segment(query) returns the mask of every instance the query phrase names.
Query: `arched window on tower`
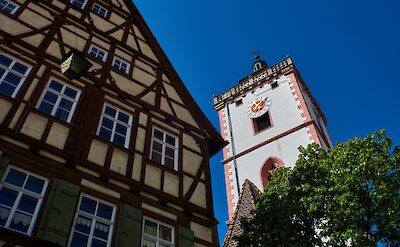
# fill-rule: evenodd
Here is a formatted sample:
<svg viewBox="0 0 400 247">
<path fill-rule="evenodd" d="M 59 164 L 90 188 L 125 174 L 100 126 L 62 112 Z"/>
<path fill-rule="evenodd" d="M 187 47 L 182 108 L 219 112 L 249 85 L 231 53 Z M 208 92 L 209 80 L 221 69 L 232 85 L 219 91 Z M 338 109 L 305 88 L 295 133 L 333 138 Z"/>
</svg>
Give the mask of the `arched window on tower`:
<svg viewBox="0 0 400 247">
<path fill-rule="evenodd" d="M 283 161 L 278 158 L 274 157 L 271 157 L 266 161 L 262 167 L 260 172 L 260 176 L 263 187 L 264 190 L 272 177 L 273 172 L 282 167 L 284 167 L 284 165 Z"/>
</svg>

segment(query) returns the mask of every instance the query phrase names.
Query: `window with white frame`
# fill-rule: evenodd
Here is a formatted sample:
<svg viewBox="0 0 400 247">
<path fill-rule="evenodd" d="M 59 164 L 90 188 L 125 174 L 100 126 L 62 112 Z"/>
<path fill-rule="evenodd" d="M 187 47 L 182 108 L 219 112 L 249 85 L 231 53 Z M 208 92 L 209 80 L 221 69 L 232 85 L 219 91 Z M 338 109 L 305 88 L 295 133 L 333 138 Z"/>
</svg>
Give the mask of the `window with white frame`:
<svg viewBox="0 0 400 247">
<path fill-rule="evenodd" d="M 175 246 L 175 228 L 172 226 L 153 219 L 147 218 L 149 217 L 144 217 L 143 221 L 142 236 L 142 247 L 171 247 Z"/>
<path fill-rule="evenodd" d="M 102 113 L 100 121 L 97 132 L 97 135 L 102 138 L 112 142 L 118 145 L 128 148 L 133 118 L 132 115 L 120 110 L 116 107 L 109 104 L 105 104 Z"/>
<path fill-rule="evenodd" d="M 19 5 L 9 0 L 0 0 L 0 9 L 10 14 L 13 14 L 18 10 L 19 6 Z"/>
<path fill-rule="evenodd" d="M 113 67 L 127 74 L 128 74 L 130 66 L 129 63 L 122 59 L 117 57 L 114 57 L 112 64 Z"/>
<path fill-rule="evenodd" d="M 69 85 L 54 79 L 50 79 L 37 105 L 38 109 L 59 119 L 66 122 L 70 122 L 76 107 L 81 91 Z"/>
<path fill-rule="evenodd" d="M 115 221 L 116 206 L 115 205 L 82 193 L 80 197 L 75 216 L 68 245 L 70 247 L 80 247 L 84 246 L 91 247 L 107 247 L 111 246 L 113 229 Z"/>
<path fill-rule="evenodd" d="M 31 67 L 4 53 L 0 53 L 0 93 L 14 98 L 17 94 L 22 85 L 29 73 L 31 69 Z"/>
<path fill-rule="evenodd" d="M 9 165 L 1 181 L 0 188 L 0 227 L 6 228 L 15 231 L 25 234 L 31 235 L 36 220 L 39 213 L 42 202 L 47 189 L 48 181 L 47 179 L 19 168 Z"/>
<path fill-rule="evenodd" d="M 92 44 L 89 49 L 89 54 L 94 57 L 104 62 L 106 61 L 107 56 L 107 52 L 104 50 Z"/>
<path fill-rule="evenodd" d="M 70 3 L 79 8 L 82 9 L 84 8 L 87 2 L 87 0 L 70 0 Z"/>
<path fill-rule="evenodd" d="M 151 155 L 150 159 L 158 163 L 166 166 L 171 169 L 178 170 L 178 138 L 158 128 L 154 127 L 152 135 L 152 142 L 150 155 Z"/>
<path fill-rule="evenodd" d="M 92 7 L 93 12 L 99 15 L 99 16 L 106 17 L 107 15 L 108 10 L 104 7 L 96 3 L 94 3 Z"/>
</svg>

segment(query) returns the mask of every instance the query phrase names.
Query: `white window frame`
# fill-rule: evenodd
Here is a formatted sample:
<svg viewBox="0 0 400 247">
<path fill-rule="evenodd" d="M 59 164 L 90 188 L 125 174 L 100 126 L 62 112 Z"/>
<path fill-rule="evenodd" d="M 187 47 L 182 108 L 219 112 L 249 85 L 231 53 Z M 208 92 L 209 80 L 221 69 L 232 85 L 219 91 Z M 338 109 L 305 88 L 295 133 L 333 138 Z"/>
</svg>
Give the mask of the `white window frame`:
<svg viewBox="0 0 400 247">
<path fill-rule="evenodd" d="M 156 241 L 156 247 L 159 247 L 160 242 L 164 244 L 165 245 L 172 246 L 176 246 L 175 235 L 175 227 L 171 225 L 165 223 L 146 216 L 144 216 L 142 222 L 142 231 L 141 246 L 143 246 L 143 240 L 145 237 L 150 239 Z M 155 237 L 151 235 L 145 233 L 144 230 L 145 224 L 145 220 L 147 220 L 157 224 L 157 237 Z M 171 229 L 171 242 L 169 242 L 160 238 L 159 237 L 159 226 L 161 225 L 167 227 Z"/>
<path fill-rule="evenodd" d="M 106 17 L 108 13 L 108 9 L 97 3 L 94 3 L 92 7 L 92 11 L 98 15 L 104 17 Z M 105 10 L 105 14 L 103 15 L 99 12 L 95 11 L 95 6 L 96 6 L 100 9 L 101 9 Z"/>
<path fill-rule="evenodd" d="M 44 197 L 47 191 L 48 183 L 49 182 L 47 178 L 41 176 L 31 172 L 12 165 L 9 165 L 6 170 L 6 171 L 1 179 L 0 188 L 5 187 L 18 191 L 18 194 L 13 206 L 11 209 L 9 217 L 5 225 L 0 227 L 0 228 L 4 228 L 30 236 L 31 236 L 34 227 L 39 213 L 41 208 Z M 14 216 L 23 194 L 31 196 L 38 199 L 38 201 L 34 212 L 27 232 L 23 232 L 10 228 L 9 227 Z M 9 173 L 10 169 L 14 169 L 31 176 L 44 180 L 45 184 L 43 186 L 42 193 L 38 194 L 25 189 L 23 189 L 28 179 L 26 179 L 22 187 L 23 188 L 4 182 Z"/>
<path fill-rule="evenodd" d="M 92 220 L 91 230 L 88 237 L 88 245 L 86 246 L 91 246 L 92 240 L 93 242 L 94 234 L 95 227 L 96 222 L 99 222 L 104 224 L 108 224 L 108 222 L 110 222 L 109 226 L 110 226 L 108 239 L 107 240 L 107 247 L 110 247 L 112 243 L 113 237 L 113 231 L 115 223 L 116 210 L 117 206 L 114 204 L 92 196 L 85 193 L 81 193 L 79 199 L 78 203 L 76 207 L 74 219 L 70 232 L 70 235 L 68 241 L 68 245 L 69 247 L 72 243 L 73 236 L 75 230 L 74 230 L 79 214 Z M 84 211 L 80 211 L 80 207 L 81 203 L 83 197 L 85 197 L 95 201 L 99 203 L 100 202 L 113 208 L 113 212 L 111 218 L 111 220 L 109 221 L 96 215 L 91 214 Z M 96 209 L 96 213 L 98 208 L 98 207 L 97 203 Z"/>
<path fill-rule="evenodd" d="M 110 142 L 114 143 L 114 135 L 115 137 L 117 123 L 119 123 L 125 126 L 126 123 L 122 122 L 118 120 L 118 116 L 120 112 L 129 116 L 129 119 L 127 129 L 124 147 L 128 148 L 130 143 L 132 126 L 133 120 L 133 115 L 123 110 L 122 110 L 117 106 L 108 103 L 104 103 L 101 116 L 99 122 L 97 130 L 96 135 L 99 136 L 102 125 L 102 121 L 104 116 L 108 119 L 113 121 L 113 128 L 111 131 L 111 137 Z M 105 116 L 105 110 L 107 106 L 117 111 L 116 118 L 110 119 L 110 117 L 109 116 Z"/>
<path fill-rule="evenodd" d="M 15 6 L 15 7 L 10 14 L 14 15 L 16 11 L 20 8 L 20 5 L 19 4 L 14 2 L 14 1 L 7 0 L 3 0 L 7 2 L 7 4 L 2 8 L 0 9 L 7 13 L 9 12 L 4 11 L 4 9 L 7 5 L 11 4 Z"/>
<path fill-rule="evenodd" d="M 0 79 L 0 84 L 2 84 L 7 75 L 11 72 L 15 73 L 21 76 L 22 78 L 11 96 L 13 98 L 15 98 L 18 93 L 20 89 L 24 83 L 30 72 L 32 68 L 32 66 L 24 62 L 22 62 L 14 57 L 9 55 L 6 53 L 1 52 L 0 54 L 5 56 L 13 60 L 9 66 L 8 67 L 4 67 L 6 66 L 0 64 L 0 67 L 6 70 L 6 71 L 2 77 Z M 24 75 L 20 74 L 20 73 L 13 70 L 12 68 L 17 62 L 27 67 L 28 68 Z"/>
<path fill-rule="evenodd" d="M 63 98 L 72 101 L 72 106 L 67 119 L 67 122 L 70 123 L 74 114 L 77 104 L 79 101 L 81 90 L 69 84 L 59 80 L 53 77 L 51 77 L 47 83 L 45 88 L 42 93 L 42 94 L 37 103 L 36 108 L 39 109 L 40 105 L 41 104 L 46 93 L 46 92 L 50 91 L 52 93 L 57 95 L 57 99 L 53 109 L 50 115 L 55 117 L 55 115 Z M 64 95 L 64 93 L 67 87 L 68 87 L 78 92 L 75 99 L 73 99 L 68 96 Z M 59 92 L 49 87 L 50 84 L 53 80 L 63 85 L 61 92 Z"/>
<path fill-rule="evenodd" d="M 118 71 L 125 72 L 123 73 L 128 74 L 130 70 L 130 64 L 125 60 L 119 57 L 115 56 L 113 59 L 112 63 L 112 67 L 118 70 Z M 118 68 L 114 67 L 114 65 L 117 60 L 119 60 L 121 64 L 122 66 L 122 64 L 126 64 L 127 66 L 125 71 L 123 71 L 121 67 Z"/>
<path fill-rule="evenodd" d="M 106 61 L 108 54 L 109 53 L 105 50 L 93 44 L 91 44 L 88 51 L 88 54 L 93 57 L 104 62 Z M 91 53 L 91 52 L 93 48 L 95 48 L 99 50 L 100 51 L 104 52 L 104 57 L 101 59 L 97 57 L 98 54 L 95 55 L 97 56 L 93 56 Z"/>
<path fill-rule="evenodd" d="M 166 130 L 154 126 L 152 130 L 151 142 L 150 151 L 150 160 L 152 160 L 153 146 L 153 142 L 155 141 L 160 144 L 162 145 L 161 164 L 165 166 L 165 147 L 167 146 L 172 148 L 173 147 L 174 149 L 174 170 L 177 171 L 178 169 L 178 165 L 179 145 L 179 138 L 174 134 L 169 133 L 171 132 L 165 131 Z M 164 133 L 164 139 L 162 142 L 158 139 L 154 137 L 154 131 L 157 130 Z M 165 138 L 166 134 L 167 134 L 172 137 L 175 138 L 175 145 L 174 147 L 170 144 L 166 143 Z"/>
<path fill-rule="evenodd" d="M 81 9 L 84 9 L 85 8 L 88 1 L 89 0 L 85 0 L 82 5 Z M 70 3 L 76 7 L 78 6 L 74 5 L 74 2 L 78 1 L 76 0 L 69 0 Z"/>
</svg>

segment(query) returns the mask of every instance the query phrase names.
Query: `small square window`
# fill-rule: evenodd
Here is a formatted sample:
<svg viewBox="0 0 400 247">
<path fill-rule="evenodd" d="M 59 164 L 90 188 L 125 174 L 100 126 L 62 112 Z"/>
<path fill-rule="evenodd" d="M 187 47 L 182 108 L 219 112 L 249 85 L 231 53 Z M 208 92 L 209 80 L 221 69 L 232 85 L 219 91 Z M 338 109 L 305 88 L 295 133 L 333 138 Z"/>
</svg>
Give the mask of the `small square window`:
<svg viewBox="0 0 400 247">
<path fill-rule="evenodd" d="M 104 62 L 106 61 L 107 55 L 108 55 L 106 51 L 92 44 L 89 49 L 89 51 L 88 53 L 92 56 Z"/>
<path fill-rule="evenodd" d="M 150 155 L 151 155 L 150 159 L 157 163 L 158 163 L 176 171 L 178 167 L 178 138 L 158 128 L 153 128 L 151 150 Z"/>
<path fill-rule="evenodd" d="M 10 14 L 15 14 L 15 12 L 19 9 L 19 5 L 9 0 L 0 0 L 0 9 Z"/>
<path fill-rule="evenodd" d="M 15 98 L 17 94 L 23 83 L 27 77 L 31 69 L 31 67 L 8 55 L 0 52 L 0 93 L 11 97 Z"/>
<path fill-rule="evenodd" d="M 48 184 L 48 180 L 35 174 L 13 166 L 9 166 L 6 171 L 4 176 L 1 181 L 0 186 L 0 227 L 6 228 L 17 232 L 25 234 L 30 236 L 34 227 Z"/>
<path fill-rule="evenodd" d="M 70 0 L 70 3 L 77 7 L 77 8 L 82 9 L 84 8 L 87 2 L 87 0 Z"/>
<path fill-rule="evenodd" d="M 78 102 L 81 91 L 67 84 L 61 82 L 54 79 L 50 79 L 37 105 L 38 109 L 63 121 L 67 122 L 71 122 L 72 117 Z"/>
<path fill-rule="evenodd" d="M 99 15 L 99 16 L 106 17 L 108 12 L 108 10 L 104 7 L 96 3 L 94 3 L 92 8 L 93 12 Z"/>
<path fill-rule="evenodd" d="M 261 116 L 257 118 L 252 119 L 254 128 L 254 132 L 257 133 L 261 132 L 262 131 L 271 127 L 272 125 L 271 119 L 270 118 L 269 111 L 267 112 Z"/>
<path fill-rule="evenodd" d="M 116 207 L 115 205 L 82 193 L 77 207 L 75 217 L 70 236 L 68 246 L 72 247 L 79 246 L 102 246 L 106 247 L 111 246 L 113 229 L 114 228 Z"/>
<path fill-rule="evenodd" d="M 275 81 L 270 84 L 271 85 L 271 89 L 274 89 L 278 87 L 279 85 L 277 81 Z"/>
<path fill-rule="evenodd" d="M 133 118 L 130 114 L 126 113 L 115 107 L 105 103 L 102 113 L 100 121 L 97 132 L 97 135 L 102 138 L 109 141 L 121 146 L 128 148 L 129 144 L 131 130 Z"/>
<path fill-rule="evenodd" d="M 112 64 L 112 66 L 118 70 L 119 70 L 124 73 L 128 74 L 130 66 L 129 63 L 120 58 L 116 57 L 114 57 Z"/>
<path fill-rule="evenodd" d="M 243 104 L 243 100 L 241 98 L 237 100 L 236 99 L 235 104 L 237 106 L 239 106 Z"/>
<path fill-rule="evenodd" d="M 154 220 L 144 216 L 143 222 L 142 235 L 142 247 L 154 246 L 173 247 L 175 246 L 175 228 L 172 226 L 159 221 Z"/>
</svg>

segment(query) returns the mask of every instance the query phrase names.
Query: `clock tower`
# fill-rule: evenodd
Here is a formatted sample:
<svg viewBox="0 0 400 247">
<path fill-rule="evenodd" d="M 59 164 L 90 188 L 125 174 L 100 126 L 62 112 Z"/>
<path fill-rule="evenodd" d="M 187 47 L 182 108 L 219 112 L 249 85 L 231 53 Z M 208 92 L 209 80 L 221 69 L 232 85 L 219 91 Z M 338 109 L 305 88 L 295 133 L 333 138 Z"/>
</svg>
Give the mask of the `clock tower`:
<svg viewBox="0 0 400 247">
<path fill-rule="evenodd" d="M 293 167 L 299 154 L 298 147 L 307 145 L 311 143 L 316 143 L 326 148 L 332 146 L 326 127 L 327 121 L 318 104 L 310 92 L 293 62 L 292 58 L 288 57 L 271 67 L 257 55 L 252 67 L 252 73 L 224 92 L 214 97 L 214 108 L 218 113 L 220 122 L 221 134 L 229 144 L 223 150 L 223 162 L 228 202 L 229 217 L 231 221 L 238 202 L 241 197 L 241 184 L 250 183 L 261 190 L 267 185 L 274 170 L 280 167 Z"/>
</svg>

